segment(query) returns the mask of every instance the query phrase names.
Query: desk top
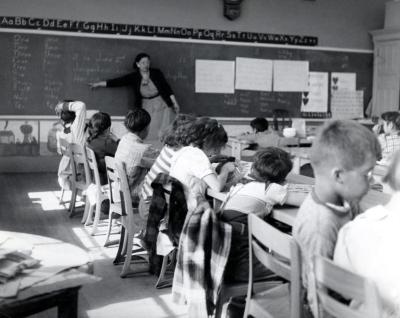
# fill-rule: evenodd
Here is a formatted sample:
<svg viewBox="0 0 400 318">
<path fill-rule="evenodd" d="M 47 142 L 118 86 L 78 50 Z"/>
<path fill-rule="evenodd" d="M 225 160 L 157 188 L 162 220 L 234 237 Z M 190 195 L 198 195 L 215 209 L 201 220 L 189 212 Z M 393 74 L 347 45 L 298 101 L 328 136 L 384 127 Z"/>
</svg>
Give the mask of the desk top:
<svg viewBox="0 0 400 318">
<path fill-rule="evenodd" d="M 12 283 L 18 283 L 18 293 L 15 297 L 3 298 L 6 294 L 6 290 L 3 289 L 3 295 L 0 295 L 0 305 L 8 304 L 46 293 L 71 287 L 80 286 L 86 283 L 97 281 L 100 279 L 92 275 L 87 275 L 92 272 L 91 261 L 88 253 L 79 247 L 52 238 L 36 235 L 18 232 L 0 231 L 0 248 L 5 248 L 15 250 L 24 251 L 36 259 L 40 260 L 41 267 L 19 276 L 3 286 Z"/>
<path fill-rule="evenodd" d="M 390 195 L 385 193 L 379 192 L 371 189 L 363 198 L 360 203 L 361 208 L 363 211 L 379 204 L 383 204 L 387 203 L 390 199 Z M 271 216 L 277 220 L 284 223 L 292 226 L 297 215 L 298 207 L 282 206 L 284 207 L 277 207 L 273 209 Z M 290 173 L 287 178 L 288 183 L 309 184 L 314 185 L 314 178 L 301 175 Z M 227 193 L 215 191 L 208 189 L 207 194 L 219 201 L 224 201 L 226 197 Z"/>
</svg>

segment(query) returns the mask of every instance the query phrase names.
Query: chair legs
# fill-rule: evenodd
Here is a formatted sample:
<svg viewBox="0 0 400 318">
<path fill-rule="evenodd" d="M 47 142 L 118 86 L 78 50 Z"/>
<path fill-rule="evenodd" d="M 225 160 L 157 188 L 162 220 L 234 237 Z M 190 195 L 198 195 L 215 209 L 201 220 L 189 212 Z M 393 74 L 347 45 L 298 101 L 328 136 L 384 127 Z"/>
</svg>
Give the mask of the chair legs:
<svg viewBox="0 0 400 318">
<path fill-rule="evenodd" d="M 74 213 L 76 201 L 77 193 L 77 188 L 73 187 L 72 190 L 71 194 L 71 198 L 69 208 L 69 216 L 71 219 Z"/>
<path fill-rule="evenodd" d="M 167 255 L 163 256 L 163 259 L 161 268 L 159 276 L 157 281 L 155 285 L 156 288 L 159 289 L 172 286 L 172 281 L 171 277 L 166 278 L 167 271 L 168 272 L 173 272 L 176 264 L 176 249 L 174 249 Z"/>
</svg>

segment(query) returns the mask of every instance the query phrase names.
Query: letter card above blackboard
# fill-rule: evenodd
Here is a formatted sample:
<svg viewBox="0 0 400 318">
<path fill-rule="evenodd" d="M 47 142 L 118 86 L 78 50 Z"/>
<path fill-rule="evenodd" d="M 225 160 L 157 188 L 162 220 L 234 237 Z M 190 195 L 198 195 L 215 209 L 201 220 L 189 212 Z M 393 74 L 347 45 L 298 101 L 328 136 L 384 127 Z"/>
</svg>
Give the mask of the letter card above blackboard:
<svg viewBox="0 0 400 318">
<path fill-rule="evenodd" d="M 226 60 L 234 60 L 238 57 L 296 60 L 309 60 L 310 71 L 333 72 L 355 72 L 357 77 L 357 90 L 363 90 L 365 104 L 371 98 L 373 53 L 348 52 L 284 47 L 238 45 L 226 44 L 194 43 L 182 40 L 170 41 L 88 37 L 67 35 L 35 34 L 13 33 L 0 33 L 1 48 L 0 73 L 0 115 L 54 115 L 54 107 L 58 100 L 67 99 L 76 99 L 84 101 L 89 108 L 102 110 L 114 115 L 124 115 L 134 103 L 132 91 L 129 87 L 91 90 L 87 83 L 116 77 L 131 71 L 134 57 L 138 52 L 147 52 L 151 57 L 153 66 L 161 69 L 172 87 L 183 112 L 187 112 L 216 117 L 245 117 L 270 116 L 273 109 L 288 109 L 293 117 L 300 116 L 301 92 L 264 92 L 236 90 L 234 94 L 213 94 L 195 93 L 195 59 Z"/>
</svg>

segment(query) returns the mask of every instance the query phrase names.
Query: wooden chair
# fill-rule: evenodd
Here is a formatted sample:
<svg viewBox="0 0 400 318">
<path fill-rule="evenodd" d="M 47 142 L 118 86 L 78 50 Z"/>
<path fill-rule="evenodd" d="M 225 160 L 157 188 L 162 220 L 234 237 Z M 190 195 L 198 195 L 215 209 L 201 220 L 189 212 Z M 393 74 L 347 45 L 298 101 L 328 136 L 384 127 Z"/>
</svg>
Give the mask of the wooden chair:
<svg viewBox="0 0 400 318">
<path fill-rule="evenodd" d="M 69 146 L 69 142 L 66 140 L 62 138 L 60 138 L 59 141 L 59 150 L 61 155 L 69 157 L 70 155 Z M 61 192 L 61 194 L 59 200 L 60 204 L 66 203 L 63 201 L 63 197 L 65 193 L 65 189 L 62 185 Z"/>
<path fill-rule="evenodd" d="M 313 267 L 316 289 L 316 298 L 318 306 L 318 318 L 325 317 L 327 312 L 331 316 L 342 318 L 373 318 L 382 317 L 382 313 L 381 302 L 374 284 L 367 279 L 357 274 L 351 272 L 339 266 L 326 258 L 319 256 L 315 256 L 313 262 Z M 329 290 L 341 295 L 347 299 L 352 300 L 352 306 L 345 304 L 338 300 L 338 297 L 334 297 Z M 361 303 L 362 307 L 357 305 Z"/>
<path fill-rule="evenodd" d="M 71 180 L 71 198 L 69 210 L 70 210 L 70 217 L 72 217 L 74 213 L 76 200 L 79 191 L 80 195 L 85 195 L 85 192 L 91 183 L 91 178 L 90 171 L 86 155 L 86 152 L 83 146 L 73 143 L 69 145 L 69 150 L 72 175 Z M 86 197 L 85 210 L 90 208 Z M 88 212 L 86 210 L 84 214 Z"/>
<path fill-rule="evenodd" d="M 102 186 L 101 184 L 99 172 L 96 158 L 95 154 L 93 150 L 86 146 L 85 147 L 86 154 L 88 165 L 90 170 L 91 178 L 91 183 L 87 190 L 87 198 L 86 202 L 89 204 L 89 208 L 85 208 L 85 212 L 82 219 L 82 223 L 85 223 L 85 226 L 92 224 L 92 228 L 91 235 L 96 235 L 98 225 L 100 221 L 101 210 L 101 206 L 102 202 L 108 199 L 108 186 Z M 93 213 L 95 207 L 95 214 L 93 219 Z"/>
<path fill-rule="evenodd" d="M 290 127 L 292 122 L 292 120 L 289 111 L 288 111 L 284 109 L 275 109 L 272 111 L 273 121 L 273 126 L 274 130 L 281 131 L 286 127 Z"/>
<path fill-rule="evenodd" d="M 123 267 L 119 277 L 124 278 L 134 272 L 130 270 L 130 266 L 132 258 L 136 258 L 136 264 L 137 263 L 143 263 L 144 261 L 148 263 L 148 258 L 147 253 L 137 241 L 134 245 L 134 233 L 135 228 L 134 223 L 134 215 L 129 187 L 125 165 L 125 164 L 116 160 L 115 163 L 115 171 L 121 199 L 121 209 L 122 213 L 121 218 L 121 233 L 119 245 L 116 257 L 113 264 L 120 264 L 123 260 Z M 144 271 L 148 271 L 147 267 Z M 134 246 L 137 248 L 134 251 Z M 141 260 L 137 260 L 138 257 Z"/>
<path fill-rule="evenodd" d="M 116 214 L 120 216 L 122 215 L 121 200 L 119 192 L 118 182 L 115 169 L 115 161 L 116 159 L 112 157 L 106 156 L 105 159 L 109 191 L 108 192 L 109 199 L 110 203 L 109 215 L 107 231 L 104 246 L 107 247 L 114 244 L 119 243 L 119 240 L 115 241 L 110 240 L 111 231 L 113 226 L 114 215 Z"/>
<path fill-rule="evenodd" d="M 248 220 L 249 242 L 249 282 L 244 318 L 249 316 L 275 318 L 279 317 L 286 318 L 300 318 L 302 313 L 301 290 L 301 265 L 299 248 L 292 237 L 280 231 L 253 214 L 248 214 Z M 254 256 L 266 267 L 282 278 L 290 282 L 279 286 L 260 293 L 255 293 L 254 288 L 252 263 Z"/>
</svg>

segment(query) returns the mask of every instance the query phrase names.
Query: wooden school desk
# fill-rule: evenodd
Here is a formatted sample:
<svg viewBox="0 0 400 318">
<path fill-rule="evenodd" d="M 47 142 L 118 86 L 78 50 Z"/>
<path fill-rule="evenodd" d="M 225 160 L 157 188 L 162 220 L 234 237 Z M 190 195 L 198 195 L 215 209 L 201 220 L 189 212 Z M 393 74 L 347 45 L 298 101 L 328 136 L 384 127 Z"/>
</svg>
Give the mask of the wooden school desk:
<svg viewBox="0 0 400 318">
<path fill-rule="evenodd" d="M 0 298 L 0 317 L 25 317 L 57 306 L 59 318 L 71 318 L 78 317 L 78 297 L 80 287 L 85 284 L 98 281 L 100 279 L 90 274 L 93 272 L 93 265 L 90 260 L 89 255 L 82 249 L 78 247 L 52 238 L 36 235 L 16 232 L 0 231 L 0 248 L 17 249 L 24 249 L 33 251 L 31 256 L 41 261 L 41 265 L 38 270 L 26 275 L 24 279 L 20 281 L 20 286 L 25 285 L 29 287 L 19 291 L 16 297 L 8 298 Z M 40 269 L 41 275 L 37 274 Z"/>
<path fill-rule="evenodd" d="M 298 207 L 286 206 L 281 207 L 274 207 L 271 216 L 275 219 L 283 223 L 293 226 L 298 211 Z M 369 191 L 360 202 L 361 210 L 364 211 L 369 208 L 375 206 L 379 204 L 384 204 L 388 202 L 390 198 L 389 194 L 384 193 L 373 190 L 369 190 Z M 314 179 L 306 176 L 290 173 L 287 178 L 288 183 L 301 184 L 314 184 Z M 225 200 L 227 193 L 225 192 L 220 192 L 208 189 L 207 194 L 214 199 L 214 205 L 218 206 Z"/>
</svg>

